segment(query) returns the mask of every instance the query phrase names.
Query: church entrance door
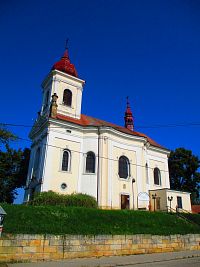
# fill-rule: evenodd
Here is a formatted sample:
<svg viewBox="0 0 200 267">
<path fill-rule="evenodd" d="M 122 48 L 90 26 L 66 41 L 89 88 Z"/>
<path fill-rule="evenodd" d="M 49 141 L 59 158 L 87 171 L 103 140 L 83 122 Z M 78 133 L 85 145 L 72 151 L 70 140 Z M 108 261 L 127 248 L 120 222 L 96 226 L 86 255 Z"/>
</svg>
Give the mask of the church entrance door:
<svg viewBox="0 0 200 267">
<path fill-rule="evenodd" d="M 121 197 L 121 209 L 129 209 L 130 207 L 130 199 L 129 195 L 126 195 L 122 194 Z"/>
</svg>

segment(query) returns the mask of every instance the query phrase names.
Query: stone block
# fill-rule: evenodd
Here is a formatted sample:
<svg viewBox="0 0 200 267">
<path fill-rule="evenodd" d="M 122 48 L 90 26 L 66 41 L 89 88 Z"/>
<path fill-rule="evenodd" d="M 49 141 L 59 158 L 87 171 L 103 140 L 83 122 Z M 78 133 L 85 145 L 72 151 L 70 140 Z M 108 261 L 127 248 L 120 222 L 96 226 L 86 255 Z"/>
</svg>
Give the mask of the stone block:
<svg viewBox="0 0 200 267">
<path fill-rule="evenodd" d="M 162 239 L 162 243 L 165 244 L 169 244 L 170 242 L 170 238 L 168 237 L 166 237 Z"/>
<path fill-rule="evenodd" d="M 132 251 L 132 254 L 144 254 L 145 253 L 145 249 L 136 249 Z"/>
<path fill-rule="evenodd" d="M 0 254 L 7 254 L 5 253 L 9 254 L 13 254 L 20 253 L 22 252 L 22 247 L 9 247 L 7 246 L 3 247 L 4 246 L 0 247 Z"/>
<path fill-rule="evenodd" d="M 115 245 L 120 245 L 123 244 L 121 243 L 126 244 L 126 240 L 124 239 L 113 239 L 112 242 L 113 245 L 117 244 Z"/>
<path fill-rule="evenodd" d="M 36 249 L 36 253 L 43 253 L 44 251 L 44 247 L 42 246 L 37 246 Z"/>
<path fill-rule="evenodd" d="M 113 244 L 109 246 L 108 249 L 113 250 L 121 250 L 122 247 L 121 244 Z M 107 249 L 105 246 L 105 251 Z"/>
<path fill-rule="evenodd" d="M 57 247 L 55 246 L 45 246 L 44 248 L 44 252 L 47 253 L 53 253 L 57 252 Z"/>
<path fill-rule="evenodd" d="M 6 246 L 4 247 L 9 246 L 9 248 L 12 244 L 12 241 L 14 240 L 10 240 L 6 239 L 7 240 L 2 240 L 2 246 Z"/>
<path fill-rule="evenodd" d="M 96 245 L 94 246 L 93 246 L 92 250 L 95 251 L 99 251 L 112 250 L 112 246 L 114 246 L 116 245 Z M 117 244 L 116 247 L 117 246 L 118 246 Z"/>
<path fill-rule="evenodd" d="M 50 241 L 47 239 L 48 240 L 45 239 L 43 240 L 41 240 L 41 245 L 44 246 L 49 246 L 50 244 L 49 245 Z"/>
<path fill-rule="evenodd" d="M 64 253 L 64 247 L 62 246 L 56 246 L 57 248 L 57 252 L 60 253 Z"/>
<path fill-rule="evenodd" d="M 36 253 L 36 247 L 24 246 L 26 247 L 21 248 L 23 249 L 23 253 Z"/>
<path fill-rule="evenodd" d="M 39 239 L 33 239 L 35 240 L 30 240 L 29 246 L 41 246 L 41 240 Z"/>
<path fill-rule="evenodd" d="M 78 252 L 80 253 L 76 252 L 65 252 L 63 255 L 63 259 L 68 259 L 79 258 L 84 257 L 84 255 L 84 253 Z M 86 256 L 85 257 L 87 257 L 87 254 L 86 252 L 85 254 Z"/>
<path fill-rule="evenodd" d="M 49 241 L 49 245 L 52 246 L 52 245 L 55 246 L 59 245 L 63 245 L 63 240 L 61 239 L 50 239 Z"/>
<path fill-rule="evenodd" d="M 106 240 L 105 240 L 104 244 L 107 245 L 115 244 L 113 243 L 117 240 L 109 239 L 108 239 Z"/>
<path fill-rule="evenodd" d="M 79 245 L 83 244 L 92 243 L 88 240 L 85 240 L 87 241 L 82 243 L 82 241 L 78 239 L 73 239 L 71 240 L 70 241 L 70 245 L 75 246 L 81 246 Z"/>
<path fill-rule="evenodd" d="M 117 240 L 115 239 L 120 240 L 125 240 L 126 238 L 126 236 L 124 235 L 113 235 L 112 238 L 113 240 Z"/>
</svg>

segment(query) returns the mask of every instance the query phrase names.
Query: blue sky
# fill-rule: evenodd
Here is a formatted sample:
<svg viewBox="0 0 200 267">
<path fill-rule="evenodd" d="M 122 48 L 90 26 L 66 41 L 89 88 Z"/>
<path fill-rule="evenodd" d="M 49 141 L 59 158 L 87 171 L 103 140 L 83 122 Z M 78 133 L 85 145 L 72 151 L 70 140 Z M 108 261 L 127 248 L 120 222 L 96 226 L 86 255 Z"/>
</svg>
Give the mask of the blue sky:
<svg viewBox="0 0 200 267">
<path fill-rule="evenodd" d="M 1 93 L 2 91 L 0 122 L 17 124 L 32 125 L 41 105 L 41 83 L 50 70 L 52 66 L 60 57 L 64 51 L 66 37 L 69 38 L 69 51 L 71 60 L 75 65 L 80 78 L 86 80 L 83 96 L 82 113 L 106 120 L 121 125 L 125 124 L 123 120 L 126 103 L 126 96 L 129 96 L 130 102 L 135 119 L 135 129 L 145 133 L 162 145 L 170 149 L 182 147 L 192 150 L 194 154 L 200 156 L 200 120 L 199 116 L 200 84 L 200 2 L 192 0 L 150 0 L 122 0 L 46 1 L 1 0 L 0 5 L 0 59 Z M 10 127 L 19 137 L 27 138 L 30 128 L 26 127 Z M 14 145 L 20 147 L 30 146 L 29 142 L 20 142 Z M 169 125 L 185 124 L 186 125 L 169 127 Z M 164 125 L 165 127 L 150 127 L 156 125 Z M 196 123 L 199 125 L 193 126 L 187 124 Z"/>
</svg>

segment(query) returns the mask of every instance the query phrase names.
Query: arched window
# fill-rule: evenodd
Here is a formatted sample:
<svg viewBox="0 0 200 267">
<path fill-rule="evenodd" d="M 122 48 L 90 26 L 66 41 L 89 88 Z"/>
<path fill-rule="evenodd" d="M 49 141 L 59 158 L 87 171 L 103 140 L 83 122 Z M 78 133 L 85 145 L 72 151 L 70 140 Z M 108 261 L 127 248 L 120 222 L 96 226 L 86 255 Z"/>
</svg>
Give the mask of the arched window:
<svg viewBox="0 0 200 267">
<path fill-rule="evenodd" d="M 40 157 L 41 151 L 40 147 L 38 147 L 36 152 L 35 155 L 34 161 L 33 176 L 36 178 L 38 178 L 38 174 L 40 161 Z"/>
<path fill-rule="evenodd" d="M 149 177 L 148 170 L 148 166 L 147 162 L 145 166 L 146 176 L 146 183 L 149 184 Z"/>
<path fill-rule="evenodd" d="M 95 154 L 92 152 L 88 152 L 86 158 L 86 173 L 95 173 Z"/>
<path fill-rule="evenodd" d="M 122 155 L 119 159 L 119 169 L 118 173 L 120 178 L 128 178 L 128 177 L 130 173 L 130 169 L 129 171 L 130 166 L 129 159 L 127 157 L 123 156 Z"/>
<path fill-rule="evenodd" d="M 62 171 L 69 171 L 70 167 L 70 162 L 71 154 L 69 150 L 65 150 L 63 151 L 62 164 Z"/>
<path fill-rule="evenodd" d="M 161 174 L 159 168 L 155 167 L 157 168 L 154 168 L 154 184 L 157 185 L 161 185 Z"/>
<path fill-rule="evenodd" d="M 63 104 L 67 106 L 70 106 L 71 108 L 72 100 L 72 93 L 69 89 L 65 89 L 63 95 Z"/>
<path fill-rule="evenodd" d="M 49 91 L 46 92 L 45 102 L 45 106 L 48 106 L 49 96 Z"/>
</svg>

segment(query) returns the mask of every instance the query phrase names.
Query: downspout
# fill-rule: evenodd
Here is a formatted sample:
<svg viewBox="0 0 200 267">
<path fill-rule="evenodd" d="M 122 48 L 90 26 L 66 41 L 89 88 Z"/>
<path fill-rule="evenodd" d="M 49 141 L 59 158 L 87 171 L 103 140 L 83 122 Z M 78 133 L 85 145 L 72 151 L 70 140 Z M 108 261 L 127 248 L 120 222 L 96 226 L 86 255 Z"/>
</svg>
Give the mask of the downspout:
<svg viewBox="0 0 200 267">
<path fill-rule="evenodd" d="M 97 202 L 99 207 L 100 195 L 99 197 L 100 189 L 100 128 L 99 126 L 97 127 L 98 131 L 98 151 L 97 155 L 98 159 L 96 160 L 98 160 L 97 169 Z"/>
</svg>

